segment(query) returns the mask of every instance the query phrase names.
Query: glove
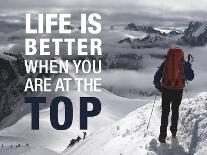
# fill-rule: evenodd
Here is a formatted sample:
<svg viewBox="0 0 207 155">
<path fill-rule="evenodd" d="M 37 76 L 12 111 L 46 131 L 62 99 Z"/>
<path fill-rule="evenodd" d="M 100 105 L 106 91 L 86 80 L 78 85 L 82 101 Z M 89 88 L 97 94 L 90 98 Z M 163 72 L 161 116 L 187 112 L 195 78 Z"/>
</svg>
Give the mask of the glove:
<svg viewBox="0 0 207 155">
<path fill-rule="evenodd" d="M 193 63 L 194 62 L 194 58 L 193 58 L 192 54 L 188 54 L 188 61 L 189 63 Z"/>
</svg>

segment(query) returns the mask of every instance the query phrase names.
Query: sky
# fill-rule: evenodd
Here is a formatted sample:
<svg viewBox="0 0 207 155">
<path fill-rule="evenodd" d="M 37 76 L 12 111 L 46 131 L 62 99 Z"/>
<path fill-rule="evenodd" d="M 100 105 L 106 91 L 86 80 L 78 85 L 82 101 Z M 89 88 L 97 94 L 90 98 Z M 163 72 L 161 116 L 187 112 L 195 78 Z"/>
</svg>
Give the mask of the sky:
<svg viewBox="0 0 207 155">
<path fill-rule="evenodd" d="M 200 21 L 205 20 L 207 13 L 207 1 L 205 0 L 144 0 L 118 0 L 114 1 L 110 0 L 100 0 L 102 1 L 96 0 L 0 0 L 0 11 L 6 13 L 15 13 L 18 11 L 26 11 L 30 10 L 44 12 L 50 10 L 51 12 L 55 11 L 59 11 L 61 9 L 72 11 L 76 10 L 83 11 L 97 11 L 101 12 L 104 16 L 106 21 L 111 22 L 116 22 L 118 23 L 132 21 L 132 22 L 149 23 L 154 23 L 156 26 L 160 22 L 166 25 L 173 25 L 173 23 L 181 24 L 194 20 Z"/>
<path fill-rule="evenodd" d="M 161 9 L 181 10 L 206 10 L 207 2 L 206 0 L 155 0 L 120 0 L 116 1 L 106 0 L 102 1 L 92 0 L 5 0 L 0 0 L 1 4 L 0 7 L 3 8 L 22 8 L 43 7 L 54 7 L 61 6 L 59 7 L 73 6 L 77 6 L 75 7 L 82 6 L 89 7 L 112 8 L 117 9 L 121 7 L 127 9 L 134 7 L 134 8 L 138 7 L 155 8 Z"/>
</svg>

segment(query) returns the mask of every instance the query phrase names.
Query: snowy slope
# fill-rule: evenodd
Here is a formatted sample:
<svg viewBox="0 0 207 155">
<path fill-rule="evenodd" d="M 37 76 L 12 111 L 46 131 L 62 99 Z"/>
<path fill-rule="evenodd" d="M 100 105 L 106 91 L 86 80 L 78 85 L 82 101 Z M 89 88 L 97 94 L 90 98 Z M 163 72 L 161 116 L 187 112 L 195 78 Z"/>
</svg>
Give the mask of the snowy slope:
<svg viewBox="0 0 207 155">
<path fill-rule="evenodd" d="M 31 130 L 31 114 L 23 116 L 30 111 L 30 104 L 25 104 L 21 100 L 17 105 L 17 107 L 11 115 L 5 119 L 0 124 L 2 128 L 8 127 L 0 131 L 1 138 L 0 142 L 9 136 L 13 137 L 11 143 L 17 138 L 23 138 L 26 143 L 47 148 L 57 152 L 61 152 L 66 149 L 71 139 L 76 138 L 79 134 L 82 138 L 83 134 L 79 129 L 79 119 L 80 115 L 79 111 L 80 107 L 79 102 L 79 98 L 85 96 L 89 97 L 91 96 L 99 98 L 102 104 L 102 109 L 101 113 L 97 116 L 89 119 L 87 134 L 99 129 L 104 126 L 118 120 L 123 117 L 130 112 L 137 108 L 146 104 L 150 100 L 127 99 L 120 97 L 114 95 L 104 89 L 103 91 L 98 93 L 88 92 L 78 92 L 74 87 L 73 91 L 61 93 L 53 92 L 49 93 L 51 94 L 43 93 L 38 94 L 38 96 L 47 96 L 48 104 L 45 104 L 45 109 L 40 112 L 40 130 L 37 131 Z M 53 98 L 58 95 L 65 96 L 69 97 L 73 104 L 73 108 L 74 114 L 73 123 L 70 129 L 62 131 L 60 131 L 53 129 L 50 123 L 50 115 L 49 104 Z M 60 123 L 64 121 L 65 112 L 64 107 L 61 103 L 59 109 L 59 119 Z"/>
<path fill-rule="evenodd" d="M 134 111 L 121 120 L 100 130 L 88 137 L 83 141 L 73 147 L 66 150 L 63 154 L 68 155 L 103 155 L 107 154 L 112 155 L 135 155 L 140 154 L 157 155 L 155 154 L 164 155 L 168 154 L 173 155 L 182 155 L 193 154 L 204 155 L 207 150 L 207 119 L 206 115 L 207 107 L 207 93 L 202 93 L 197 96 L 193 98 L 183 100 L 180 109 L 180 120 L 178 130 L 178 139 L 170 139 L 170 133 L 168 133 L 167 144 L 159 144 L 157 138 L 159 134 L 160 116 L 160 101 L 157 101 L 155 105 L 155 109 L 153 113 L 151 122 L 148 131 L 146 128 L 150 113 L 151 112 L 152 104 L 149 104 Z"/>
</svg>

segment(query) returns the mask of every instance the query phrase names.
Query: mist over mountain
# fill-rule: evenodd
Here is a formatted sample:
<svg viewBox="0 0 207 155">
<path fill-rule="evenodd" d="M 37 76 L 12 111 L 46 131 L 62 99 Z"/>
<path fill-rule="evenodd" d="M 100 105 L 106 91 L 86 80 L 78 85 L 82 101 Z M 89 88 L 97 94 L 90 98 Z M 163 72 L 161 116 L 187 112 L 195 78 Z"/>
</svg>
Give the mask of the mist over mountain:
<svg viewBox="0 0 207 155">
<path fill-rule="evenodd" d="M 64 95 L 70 97 L 73 103 L 75 111 L 79 110 L 79 100 L 80 96 L 94 96 L 100 99 L 102 102 L 103 111 L 100 116 L 90 122 L 90 130 L 88 130 L 88 139 L 79 143 L 65 152 L 65 154 L 81 152 L 82 148 L 87 147 L 86 151 L 90 151 L 92 147 L 90 142 L 96 143 L 96 138 L 100 137 L 102 142 L 106 142 L 105 145 L 98 145 L 96 150 L 100 151 L 104 148 L 106 152 L 116 148 L 106 147 L 120 142 L 124 144 L 129 143 L 130 146 L 127 153 L 132 152 L 137 149 L 135 144 L 140 143 L 140 151 L 151 153 L 158 154 L 159 145 L 157 145 L 155 138 L 157 131 L 153 128 L 157 124 L 152 124 L 152 132 L 145 137 L 141 136 L 141 141 L 127 141 L 135 135 L 143 135 L 143 126 L 148 118 L 149 105 L 141 109 L 137 109 L 152 101 L 154 95 L 158 93 L 152 84 L 154 73 L 162 62 L 166 53 L 171 45 L 179 46 L 185 51 L 185 58 L 188 53 L 192 53 L 195 57 L 196 61 L 192 64 L 195 69 L 196 77 L 195 81 L 189 84 L 187 89 L 189 94 L 184 93 L 184 99 L 188 96 L 193 97 L 202 92 L 206 92 L 206 80 L 207 76 L 206 71 L 206 58 L 207 26 L 206 22 L 194 22 L 182 21 L 183 26 L 168 25 L 164 24 L 159 26 L 152 23 L 148 24 L 144 23 L 129 22 L 125 22 L 121 24 L 112 23 L 103 25 L 102 32 L 96 36 L 101 38 L 103 42 L 102 46 L 103 52 L 103 56 L 79 56 L 75 55 L 71 56 L 64 54 L 58 57 L 53 54 L 47 57 L 33 56 L 33 60 L 43 59 L 80 60 L 102 60 L 102 73 L 99 75 L 81 73 L 76 76 L 85 78 L 98 77 L 102 78 L 102 93 L 78 92 L 75 82 L 73 85 L 74 89 L 68 93 L 53 92 L 49 94 L 40 92 L 34 93 L 30 92 L 24 93 L 25 81 L 27 77 L 51 77 L 53 82 L 59 77 L 74 77 L 73 69 L 69 74 L 56 76 L 45 74 L 26 74 L 23 61 L 29 57 L 24 54 L 24 40 L 26 37 L 24 27 L 24 17 L 19 17 L 17 21 L 10 21 L 5 17 L 0 17 L 0 88 L 0 130 L 1 137 L 0 141 L 8 146 L 4 151 L 13 151 L 18 155 L 18 149 L 14 150 L 10 149 L 10 145 L 14 143 L 21 143 L 23 152 L 35 150 L 40 147 L 39 152 L 53 153 L 58 152 L 59 153 L 66 149 L 71 139 L 82 135 L 82 131 L 78 130 L 79 113 L 76 113 L 73 127 L 69 131 L 59 132 L 52 129 L 49 119 L 49 109 L 50 105 L 46 104 L 40 107 L 40 124 L 41 128 L 39 132 L 31 131 L 30 116 L 30 105 L 24 105 L 24 97 L 28 95 L 35 96 L 47 96 L 49 104 L 54 96 Z M 206 126 L 205 119 L 205 111 L 198 109 L 202 114 L 202 118 L 194 111 L 195 117 L 187 115 L 181 124 L 189 130 L 186 135 L 181 135 L 182 148 L 186 148 L 182 153 L 191 152 L 205 152 L 206 139 L 200 140 L 205 130 L 198 130 L 199 134 L 197 134 L 196 125 Z M 52 30 L 53 34 L 43 34 L 47 38 L 58 37 L 78 38 L 80 37 L 91 38 L 95 36 L 89 34 L 81 35 L 79 27 L 80 23 L 74 23 L 71 35 L 58 34 L 57 27 Z M 198 104 L 201 108 L 205 109 L 206 93 L 184 102 L 182 109 L 182 114 L 195 108 L 194 105 Z M 102 135 L 101 127 L 114 125 L 112 129 L 115 137 L 108 132 Z M 59 111 L 61 120 L 64 120 L 64 106 L 61 106 Z M 159 114 L 159 106 L 157 106 L 154 121 L 157 121 Z M 190 132 L 194 132 L 198 139 L 192 140 L 194 137 L 189 138 Z M 119 150 L 118 153 L 125 153 L 120 146 L 115 151 Z M 31 35 L 39 40 L 43 35 Z M 133 126 L 134 122 L 129 121 L 133 118 L 139 126 Z M 191 124 L 188 120 L 194 119 L 196 124 Z M 24 145 L 31 142 L 31 148 Z M 13 19 L 16 16 L 10 16 L 9 19 Z M 137 114 L 138 113 L 144 117 L 140 118 Z M 166 148 L 169 153 L 171 148 Z M 111 131 L 110 126 L 106 130 Z M 186 105 L 193 103 L 190 107 Z M 64 51 L 66 47 L 60 49 Z M 131 112 L 130 116 L 125 116 Z M 117 141 L 116 137 L 122 141 Z M 21 54 L 21 57 L 17 54 Z"/>
<path fill-rule="evenodd" d="M 207 26 L 206 22 L 190 22 L 186 29 L 182 32 L 180 31 L 172 30 L 167 33 L 165 32 L 161 32 L 159 29 L 157 30 L 151 26 L 140 26 L 133 23 L 128 24 L 125 28 L 126 30 L 143 32 L 148 34 L 147 36 L 141 39 L 137 38 L 130 39 L 128 38 L 123 39 L 118 42 L 119 43 L 127 43 L 131 44 L 132 48 L 134 46 L 137 48 L 144 48 L 163 47 L 169 47 L 173 44 L 175 44 L 185 46 L 202 46 L 206 45 L 207 41 L 206 36 L 207 38 Z"/>
</svg>

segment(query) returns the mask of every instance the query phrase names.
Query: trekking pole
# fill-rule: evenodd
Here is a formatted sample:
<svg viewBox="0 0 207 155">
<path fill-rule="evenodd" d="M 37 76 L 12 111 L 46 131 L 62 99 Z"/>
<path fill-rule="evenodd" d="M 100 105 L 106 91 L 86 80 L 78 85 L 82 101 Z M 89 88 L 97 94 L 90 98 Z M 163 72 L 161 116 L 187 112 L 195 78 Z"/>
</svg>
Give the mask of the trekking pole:
<svg viewBox="0 0 207 155">
<path fill-rule="evenodd" d="M 154 102 L 153 105 L 150 116 L 147 126 L 147 131 L 150 123 L 150 122 L 153 111 L 156 100 L 156 98 L 157 94 L 155 94 Z"/>
</svg>

